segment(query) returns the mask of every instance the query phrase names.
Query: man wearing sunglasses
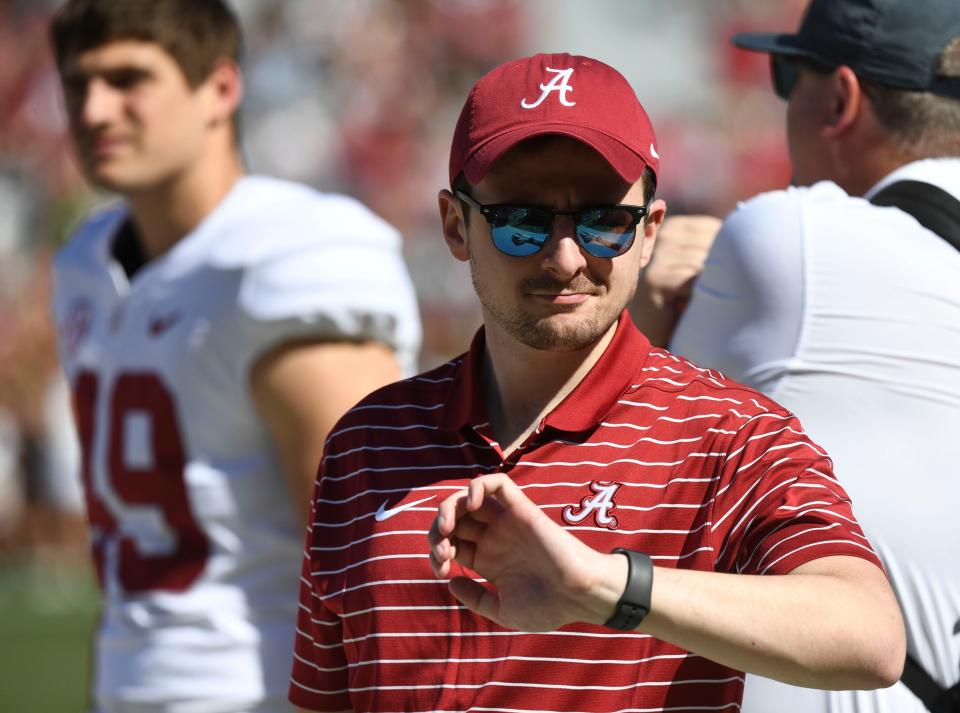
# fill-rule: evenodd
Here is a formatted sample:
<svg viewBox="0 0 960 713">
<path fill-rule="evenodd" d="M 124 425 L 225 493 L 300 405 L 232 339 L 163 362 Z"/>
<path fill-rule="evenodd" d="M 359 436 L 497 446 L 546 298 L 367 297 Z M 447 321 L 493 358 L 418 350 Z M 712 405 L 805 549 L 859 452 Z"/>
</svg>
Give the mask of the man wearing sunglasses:
<svg viewBox="0 0 960 713">
<path fill-rule="evenodd" d="M 738 47 L 770 53 L 774 89 L 787 103 L 787 134 L 795 187 L 758 196 L 733 212 L 724 223 L 670 345 L 675 352 L 720 368 L 724 373 L 772 396 L 800 417 L 808 432 L 828 449 L 867 534 L 879 551 L 903 611 L 908 634 L 908 657 L 902 682 L 886 691 L 813 691 L 748 677 L 743 711 L 757 713 L 771 710 L 810 713 L 960 711 L 960 568 L 957 561 L 960 441 L 957 436 L 960 408 L 960 197 L 960 2 L 947 0 L 813 0 L 796 34 L 745 34 L 733 38 Z M 683 286 L 665 282 L 678 249 L 655 255 L 641 291 L 646 306 L 679 304 Z"/>
<path fill-rule="evenodd" d="M 653 192 L 660 163 L 654 132 L 629 83 L 611 67 L 590 58 L 552 53 L 509 62 L 481 78 L 469 94 L 454 134 L 449 169 L 451 188 L 438 194 L 443 237 L 454 259 L 468 262 L 484 320 L 467 354 L 429 373 L 380 389 L 341 419 L 328 440 L 315 495 L 305 557 L 290 699 L 305 709 L 336 711 L 535 711 L 734 710 L 739 704 L 744 669 L 803 685 L 866 688 L 890 684 L 899 676 L 904 647 L 902 622 L 885 578 L 824 453 L 806 437 L 793 415 L 757 393 L 651 345 L 625 313 L 666 211 Z"/>
</svg>

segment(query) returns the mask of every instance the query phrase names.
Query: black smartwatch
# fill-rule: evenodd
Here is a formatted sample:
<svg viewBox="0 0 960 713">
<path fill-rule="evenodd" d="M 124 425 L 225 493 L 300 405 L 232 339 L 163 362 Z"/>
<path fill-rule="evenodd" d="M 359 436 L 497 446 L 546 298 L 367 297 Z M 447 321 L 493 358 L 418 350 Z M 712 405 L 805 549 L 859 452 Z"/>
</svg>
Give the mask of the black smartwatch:
<svg viewBox="0 0 960 713">
<path fill-rule="evenodd" d="M 628 562 L 628 574 L 626 587 L 617 604 L 613 616 L 604 623 L 606 627 L 624 631 L 633 630 L 644 618 L 650 612 L 653 575 L 653 566 L 651 558 L 646 554 L 618 547 L 611 552 L 626 555 Z"/>
</svg>

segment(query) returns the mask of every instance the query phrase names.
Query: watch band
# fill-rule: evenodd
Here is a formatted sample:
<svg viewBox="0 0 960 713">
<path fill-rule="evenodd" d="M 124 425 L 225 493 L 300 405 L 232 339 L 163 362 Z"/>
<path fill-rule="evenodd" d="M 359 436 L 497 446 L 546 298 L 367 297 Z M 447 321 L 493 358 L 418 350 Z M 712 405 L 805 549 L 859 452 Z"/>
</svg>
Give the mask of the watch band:
<svg viewBox="0 0 960 713">
<path fill-rule="evenodd" d="M 618 547 L 611 552 L 626 555 L 628 562 L 628 574 L 626 587 L 617 604 L 613 616 L 604 623 L 606 627 L 626 631 L 633 630 L 644 618 L 650 612 L 653 576 L 653 566 L 651 558 L 643 553 Z"/>
</svg>

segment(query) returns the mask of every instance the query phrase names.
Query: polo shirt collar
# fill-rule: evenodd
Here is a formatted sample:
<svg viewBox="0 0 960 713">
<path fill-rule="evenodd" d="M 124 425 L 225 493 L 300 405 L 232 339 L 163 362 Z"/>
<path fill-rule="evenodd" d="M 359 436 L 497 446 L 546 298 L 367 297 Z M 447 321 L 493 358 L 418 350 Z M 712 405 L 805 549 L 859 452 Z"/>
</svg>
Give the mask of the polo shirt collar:
<svg viewBox="0 0 960 713">
<path fill-rule="evenodd" d="M 650 351 L 650 342 L 634 325 L 628 313 L 625 309 L 621 314 L 613 337 L 601 357 L 571 393 L 546 416 L 544 425 L 560 430 L 573 432 L 591 429 L 600 422 L 629 388 L 636 382 Z M 446 430 L 457 430 L 465 425 L 482 423 L 488 420 L 481 385 L 481 371 L 485 340 L 483 327 L 475 335 L 450 388 L 440 426 Z"/>
<path fill-rule="evenodd" d="M 466 425 L 476 425 L 488 421 L 481 383 L 482 360 L 485 347 L 485 332 L 482 326 L 473 337 L 469 350 L 464 356 L 447 393 L 445 406 L 440 415 L 439 428 L 452 431 L 457 430 Z"/>
</svg>

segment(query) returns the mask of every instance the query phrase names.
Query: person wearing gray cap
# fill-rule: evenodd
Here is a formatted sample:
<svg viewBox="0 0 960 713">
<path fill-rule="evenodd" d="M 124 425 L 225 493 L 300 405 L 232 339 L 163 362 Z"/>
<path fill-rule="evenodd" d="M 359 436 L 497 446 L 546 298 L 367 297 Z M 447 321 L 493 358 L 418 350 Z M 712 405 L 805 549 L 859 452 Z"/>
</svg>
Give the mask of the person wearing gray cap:
<svg viewBox="0 0 960 713">
<path fill-rule="evenodd" d="M 642 280 L 640 312 L 659 322 L 658 338 L 674 352 L 708 365 L 769 395 L 799 416 L 809 434 L 826 448 L 897 593 L 907 627 L 908 656 L 902 681 L 890 689 L 867 692 L 826 692 L 795 688 L 750 676 L 742 709 L 747 713 L 778 711 L 813 713 L 911 713 L 960 711 L 960 517 L 960 437 L 960 116 L 960 3 L 956 0 L 812 0 L 796 34 L 746 33 L 732 39 L 739 48 L 769 53 L 775 92 L 788 102 L 786 130 L 795 186 L 754 197 L 727 217 L 713 242 L 717 224 L 705 219 L 686 224 L 683 239 L 711 249 L 692 290 L 675 279 L 678 249 L 670 250 L 671 226 L 661 231 L 653 261 Z M 687 275 L 701 269 L 687 250 Z"/>
</svg>

